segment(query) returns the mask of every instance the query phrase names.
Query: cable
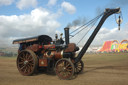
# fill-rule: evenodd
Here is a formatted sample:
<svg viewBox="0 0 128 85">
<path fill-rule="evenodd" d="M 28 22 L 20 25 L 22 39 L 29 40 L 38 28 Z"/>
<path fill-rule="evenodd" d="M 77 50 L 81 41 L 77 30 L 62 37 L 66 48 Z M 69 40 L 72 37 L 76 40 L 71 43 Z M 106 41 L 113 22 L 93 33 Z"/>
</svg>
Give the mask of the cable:
<svg viewBox="0 0 128 85">
<path fill-rule="evenodd" d="M 120 12 L 120 16 L 122 17 L 122 21 L 123 19 L 122 12 Z"/>
<path fill-rule="evenodd" d="M 79 27 L 75 30 L 70 33 L 71 34 L 78 30 L 79 29 L 90 23 L 96 19 L 104 14 L 105 13 L 102 13 L 96 17 L 83 25 Z"/>
<path fill-rule="evenodd" d="M 103 13 L 98 16 L 97 17 L 91 20 L 87 23 L 88 25 L 85 26 L 85 27 L 83 27 L 85 24 L 80 27 L 79 28 L 82 28 L 81 30 L 78 31 L 77 33 L 75 33 L 73 36 L 70 37 L 70 39 L 82 31 L 83 30 L 88 27 L 89 25 L 93 24 L 95 22 L 102 16 Z M 78 28 L 72 32 L 70 34 L 76 31 L 75 31 L 78 30 Z M 83 28 L 82 27 L 83 27 Z"/>
<path fill-rule="evenodd" d="M 70 33 L 71 34 L 81 28 L 90 23 L 96 19 L 103 14 L 103 13 L 99 15 L 95 18 L 91 20 L 85 24 L 81 26 L 75 30 Z"/>
<path fill-rule="evenodd" d="M 96 23 L 98 21 L 95 21 L 88 31 L 84 34 L 84 35 L 79 41 L 77 44 L 77 46 L 88 33 Z M 98 17 L 98 19 L 99 19 L 99 18 Z"/>
</svg>

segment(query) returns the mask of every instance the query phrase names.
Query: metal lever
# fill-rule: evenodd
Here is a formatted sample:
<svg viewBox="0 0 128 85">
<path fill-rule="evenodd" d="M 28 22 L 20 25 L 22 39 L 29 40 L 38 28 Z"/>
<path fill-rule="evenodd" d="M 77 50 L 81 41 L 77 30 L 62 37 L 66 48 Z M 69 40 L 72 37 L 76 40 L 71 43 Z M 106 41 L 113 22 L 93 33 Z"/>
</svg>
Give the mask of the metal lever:
<svg viewBox="0 0 128 85">
<path fill-rule="evenodd" d="M 60 39 L 62 39 L 63 33 L 60 34 Z"/>
<path fill-rule="evenodd" d="M 58 40 L 58 36 L 59 35 L 55 34 L 55 39 Z"/>
</svg>

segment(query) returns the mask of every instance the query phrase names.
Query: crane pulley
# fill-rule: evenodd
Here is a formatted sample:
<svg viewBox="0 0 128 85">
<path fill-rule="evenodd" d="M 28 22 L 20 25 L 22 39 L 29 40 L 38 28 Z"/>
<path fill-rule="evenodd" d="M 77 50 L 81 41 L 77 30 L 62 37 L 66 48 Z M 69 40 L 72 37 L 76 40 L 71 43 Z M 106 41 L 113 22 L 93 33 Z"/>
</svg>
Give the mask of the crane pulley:
<svg viewBox="0 0 128 85">
<path fill-rule="evenodd" d="M 120 25 L 123 21 L 120 15 L 119 16 L 119 17 L 116 21 L 118 25 L 118 30 L 120 30 Z"/>
</svg>

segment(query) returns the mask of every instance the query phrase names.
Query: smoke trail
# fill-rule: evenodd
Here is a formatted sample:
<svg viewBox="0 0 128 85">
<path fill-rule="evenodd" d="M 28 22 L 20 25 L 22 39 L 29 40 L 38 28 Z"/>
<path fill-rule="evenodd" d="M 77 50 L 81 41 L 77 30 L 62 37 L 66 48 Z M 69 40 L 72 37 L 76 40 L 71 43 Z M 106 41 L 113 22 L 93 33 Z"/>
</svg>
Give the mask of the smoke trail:
<svg viewBox="0 0 128 85">
<path fill-rule="evenodd" d="M 79 17 L 73 21 L 69 23 L 68 23 L 67 27 L 78 26 L 82 25 L 86 23 L 86 18 L 84 17 Z"/>
</svg>

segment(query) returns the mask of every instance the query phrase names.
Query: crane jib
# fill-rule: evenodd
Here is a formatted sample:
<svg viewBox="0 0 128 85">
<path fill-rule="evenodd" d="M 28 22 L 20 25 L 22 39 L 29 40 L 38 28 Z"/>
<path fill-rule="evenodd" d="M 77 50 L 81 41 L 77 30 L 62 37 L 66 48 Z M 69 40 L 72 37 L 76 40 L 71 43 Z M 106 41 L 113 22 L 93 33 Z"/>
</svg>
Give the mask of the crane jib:
<svg viewBox="0 0 128 85">
<path fill-rule="evenodd" d="M 120 13 L 120 8 L 113 9 L 109 9 L 107 8 L 104 13 L 104 14 L 101 19 L 99 23 L 89 38 L 81 50 L 78 55 L 75 59 L 75 63 L 79 62 L 83 56 L 86 52 L 88 48 L 94 39 L 101 27 L 107 18 L 111 15 L 115 13 Z"/>
</svg>

